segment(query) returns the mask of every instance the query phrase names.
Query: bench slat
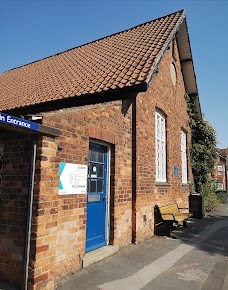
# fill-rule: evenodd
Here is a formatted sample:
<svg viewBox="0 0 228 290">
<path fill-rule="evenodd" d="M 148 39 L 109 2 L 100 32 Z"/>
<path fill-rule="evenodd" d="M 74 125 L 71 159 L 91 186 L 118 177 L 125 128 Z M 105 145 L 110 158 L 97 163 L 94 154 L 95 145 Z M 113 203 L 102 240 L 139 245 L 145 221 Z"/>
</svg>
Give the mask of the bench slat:
<svg viewBox="0 0 228 290">
<path fill-rule="evenodd" d="M 193 215 L 189 213 L 182 213 L 179 208 L 177 203 L 175 201 L 174 203 L 166 205 L 160 206 L 157 205 L 157 207 L 161 215 L 162 219 L 166 221 L 167 219 L 168 221 L 172 220 L 175 222 L 182 222 L 186 220 Z"/>
</svg>

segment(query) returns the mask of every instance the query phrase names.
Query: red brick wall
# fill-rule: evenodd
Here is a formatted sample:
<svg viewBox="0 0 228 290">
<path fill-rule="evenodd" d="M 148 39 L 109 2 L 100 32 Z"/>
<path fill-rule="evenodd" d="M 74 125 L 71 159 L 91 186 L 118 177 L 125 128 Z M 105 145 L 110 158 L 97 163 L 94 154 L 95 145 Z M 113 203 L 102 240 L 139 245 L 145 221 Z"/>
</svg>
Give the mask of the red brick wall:
<svg viewBox="0 0 228 290">
<path fill-rule="evenodd" d="M 30 264 L 29 279 L 28 283 L 29 289 L 53 289 L 54 285 L 55 275 L 56 247 L 57 234 L 58 204 L 58 166 L 56 165 L 58 160 L 56 156 L 57 149 L 57 145 L 54 139 L 46 137 L 38 137 L 37 148 L 37 155 L 35 167 L 34 193 L 32 226 L 31 237 Z"/>
<path fill-rule="evenodd" d="M 158 73 L 156 73 L 146 93 L 140 93 L 137 97 L 136 116 L 137 138 L 136 143 L 137 151 L 137 179 L 136 184 L 137 188 L 136 207 L 136 225 L 135 230 L 136 242 L 140 242 L 153 234 L 154 220 L 153 214 L 154 210 L 154 205 L 158 203 L 165 203 L 173 201 L 177 201 L 182 206 L 188 206 L 189 187 L 182 187 L 181 170 L 181 154 L 180 133 L 183 128 L 187 133 L 188 145 L 190 145 L 190 129 L 188 123 L 189 118 L 187 112 L 187 108 L 185 98 L 185 91 L 177 48 L 175 43 L 175 56 L 177 60 L 175 62 L 172 55 L 172 49 L 169 49 L 165 54 L 158 68 Z M 163 186 L 156 184 L 155 137 L 155 114 L 156 108 L 161 110 L 167 115 L 166 123 L 167 159 L 167 185 Z M 170 65 L 173 61 L 175 63 L 177 74 L 177 81 L 174 87 L 170 75 Z M 174 165 L 179 169 L 179 177 L 174 176 Z M 189 181 L 192 182 L 192 178 L 189 159 L 188 157 L 189 175 Z"/>
<path fill-rule="evenodd" d="M 135 104 L 134 98 L 124 101 L 118 100 L 100 104 L 88 105 L 67 109 L 63 109 L 43 114 L 43 124 L 56 128 L 60 130 L 60 137 L 54 139 L 47 137 L 39 138 L 38 143 L 36 167 L 32 229 L 29 285 L 30 289 L 53 289 L 58 279 L 81 267 L 85 251 L 86 225 L 86 195 L 58 195 L 58 182 L 59 162 L 65 162 L 83 164 L 88 164 L 89 140 L 96 140 L 104 142 L 111 147 L 110 207 L 110 244 L 116 244 L 123 246 L 130 244 L 132 240 L 132 228 L 134 238 L 137 243 L 153 235 L 154 221 L 154 204 L 176 201 L 182 206 L 187 205 L 189 190 L 188 186 L 182 186 L 181 175 L 181 160 L 180 133 L 181 129 L 186 129 L 189 145 L 190 143 L 190 135 L 185 97 L 185 92 L 177 49 L 175 48 L 177 79 L 177 84 L 173 86 L 170 76 L 170 64 L 174 61 L 171 49 L 166 52 L 159 66 L 159 71 L 154 77 L 147 92 L 138 94 Z M 155 183 L 155 111 L 157 107 L 167 115 L 167 184 L 162 186 Z M 137 214 L 132 215 L 132 192 L 137 195 L 133 204 Z M 179 176 L 174 177 L 174 166 L 179 167 Z M 192 182 L 190 166 L 189 161 L 189 181 Z M 61 146 L 62 150 L 58 150 Z"/>
<path fill-rule="evenodd" d="M 26 210 L 28 195 L 28 185 L 29 163 L 29 139 L 22 135 L 13 134 L 9 133 L 0 137 L 0 143 L 3 147 L 3 162 L 2 179 L 0 201 L 1 202 L 0 207 L 0 279 L 2 279 L 20 285 L 22 277 L 22 266 L 24 243 Z"/>
<path fill-rule="evenodd" d="M 35 208 L 37 208 L 37 218 L 34 210 L 33 229 L 32 235 L 33 239 L 32 254 L 32 267 L 30 284 L 35 284 L 34 289 L 42 289 L 46 287 L 54 287 L 54 282 L 60 277 L 80 268 L 85 252 L 86 222 L 86 195 L 58 195 L 58 178 L 59 162 L 67 162 L 88 165 L 89 143 L 91 139 L 102 141 L 111 146 L 111 170 L 110 203 L 110 243 L 124 246 L 131 243 L 132 214 L 131 209 L 131 187 L 132 183 L 131 160 L 132 145 L 131 134 L 131 112 L 130 101 L 128 111 L 125 107 L 127 102 L 116 101 L 104 104 L 91 105 L 44 114 L 43 124 L 60 129 L 61 135 L 56 141 L 45 138 L 39 144 L 37 170 L 35 189 Z M 63 149 L 58 151 L 58 144 Z"/>
<path fill-rule="evenodd" d="M 187 205 L 189 188 L 182 186 L 181 173 L 180 130 L 185 128 L 190 145 L 190 135 L 185 97 L 185 92 L 177 50 L 176 55 L 177 85 L 173 86 L 170 77 L 170 64 L 173 60 L 171 48 L 165 54 L 159 66 L 159 71 L 154 77 L 147 92 L 138 94 L 136 101 L 136 110 L 132 116 L 132 106 L 129 102 L 115 101 L 103 104 L 89 105 L 44 114 L 43 124 L 59 129 L 61 133 L 56 142 L 45 138 L 40 146 L 41 153 L 36 191 L 38 217 L 34 219 L 34 258 L 33 281 L 36 290 L 46 287 L 54 287 L 54 280 L 80 268 L 85 251 L 86 219 L 86 195 L 58 196 L 58 187 L 57 176 L 60 162 L 88 164 L 89 140 L 93 139 L 105 142 L 111 146 L 110 222 L 110 243 L 122 246 L 130 244 L 132 239 L 132 184 L 136 192 L 136 213 L 133 224 L 135 242 L 137 243 L 153 235 L 154 220 L 153 213 L 155 204 L 176 201 L 182 206 Z M 156 108 L 161 109 L 167 116 L 167 185 L 157 185 L 155 181 L 155 138 L 154 129 Z M 136 139 L 136 179 L 132 181 L 132 155 L 132 132 L 136 129 L 137 134 Z M 174 177 L 174 166 L 179 167 L 179 177 Z M 193 181 L 189 164 L 189 182 Z M 62 151 L 57 151 L 57 145 L 61 145 Z"/>
</svg>

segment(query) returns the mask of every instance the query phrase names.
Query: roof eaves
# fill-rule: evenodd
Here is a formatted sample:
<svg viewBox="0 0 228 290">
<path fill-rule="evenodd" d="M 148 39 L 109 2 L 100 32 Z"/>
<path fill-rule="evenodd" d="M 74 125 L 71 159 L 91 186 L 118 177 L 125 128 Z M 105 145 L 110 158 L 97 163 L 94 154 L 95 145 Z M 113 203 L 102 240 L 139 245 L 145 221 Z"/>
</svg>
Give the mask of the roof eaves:
<svg viewBox="0 0 228 290">
<path fill-rule="evenodd" d="M 199 95 L 197 85 L 192 54 L 189 36 L 186 18 L 185 21 L 181 24 L 183 24 L 177 36 L 177 43 L 179 51 L 180 56 L 181 68 L 186 91 L 186 93 L 192 96 L 194 100 L 195 109 L 197 114 L 198 119 L 202 119 L 202 113 L 199 99 Z M 183 39 L 183 34 L 185 35 Z M 187 42 L 187 47 L 186 45 Z"/>
<path fill-rule="evenodd" d="M 89 93 L 78 96 L 73 96 L 69 98 L 65 98 L 47 101 L 28 105 L 24 106 L 20 106 L 8 109 L 2 110 L 1 111 L 7 114 L 13 114 L 15 115 L 29 112 L 29 114 L 34 113 L 32 114 L 42 111 L 44 106 L 44 108 L 52 106 L 52 108 L 59 109 L 65 107 L 79 106 L 87 102 L 90 104 L 105 102 L 109 100 L 126 99 L 132 94 L 136 94 L 141 92 L 145 92 L 147 89 L 147 82 L 143 82 L 135 85 L 127 86 L 122 88 L 110 89 L 106 91 L 96 92 L 92 94 Z"/>
</svg>

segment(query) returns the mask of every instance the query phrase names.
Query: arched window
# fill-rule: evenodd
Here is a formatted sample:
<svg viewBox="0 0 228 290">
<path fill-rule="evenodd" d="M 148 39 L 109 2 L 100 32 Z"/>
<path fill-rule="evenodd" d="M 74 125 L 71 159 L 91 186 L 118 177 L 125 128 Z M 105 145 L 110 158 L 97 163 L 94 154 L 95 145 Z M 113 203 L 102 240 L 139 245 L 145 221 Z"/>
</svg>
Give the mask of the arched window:
<svg viewBox="0 0 228 290">
<path fill-rule="evenodd" d="M 156 111 L 155 114 L 155 134 L 156 154 L 156 181 L 159 182 L 166 182 L 166 121 L 165 117 L 160 111 Z"/>
<path fill-rule="evenodd" d="M 186 148 L 187 142 L 187 136 L 185 132 L 186 131 L 181 130 L 181 154 L 182 170 L 182 182 L 183 184 L 187 184 L 188 179 L 187 174 L 187 152 Z"/>
</svg>

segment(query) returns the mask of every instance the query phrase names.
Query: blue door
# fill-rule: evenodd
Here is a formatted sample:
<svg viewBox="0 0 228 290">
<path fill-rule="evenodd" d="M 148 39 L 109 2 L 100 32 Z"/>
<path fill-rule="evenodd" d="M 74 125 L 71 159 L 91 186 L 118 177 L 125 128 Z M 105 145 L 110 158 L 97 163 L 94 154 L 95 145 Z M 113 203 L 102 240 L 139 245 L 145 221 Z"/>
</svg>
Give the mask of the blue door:
<svg viewBox="0 0 228 290">
<path fill-rule="evenodd" d="M 105 146 L 93 143 L 90 143 L 89 150 L 89 159 L 88 180 L 87 203 L 87 212 L 86 235 L 86 252 L 90 251 L 103 246 L 106 245 L 106 205 L 107 207 L 106 198 L 107 198 L 106 193 L 107 166 L 107 147 Z"/>
</svg>

